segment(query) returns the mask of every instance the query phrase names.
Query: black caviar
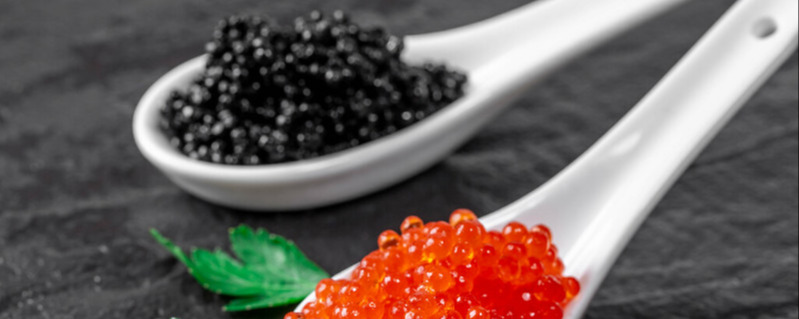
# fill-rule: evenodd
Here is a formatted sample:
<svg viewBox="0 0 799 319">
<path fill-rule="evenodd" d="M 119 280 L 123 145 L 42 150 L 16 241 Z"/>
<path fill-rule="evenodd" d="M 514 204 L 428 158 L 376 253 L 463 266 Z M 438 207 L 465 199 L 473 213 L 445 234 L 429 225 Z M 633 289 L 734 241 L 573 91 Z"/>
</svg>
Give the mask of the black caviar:
<svg viewBox="0 0 799 319">
<path fill-rule="evenodd" d="M 404 46 L 402 38 L 388 34 L 383 28 L 366 28 L 354 23 L 340 10 L 328 16 L 314 10 L 310 15 L 296 19 L 293 26 L 281 26 L 268 19 L 250 16 L 234 16 L 221 21 L 206 48 L 208 59 L 204 72 L 186 90 L 172 92 L 162 110 L 161 126 L 171 144 L 189 157 L 210 162 L 238 165 L 251 165 L 286 162 L 316 157 L 360 145 L 397 131 L 423 119 L 461 97 L 467 77 L 442 65 L 411 66 L 400 60 Z"/>
</svg>

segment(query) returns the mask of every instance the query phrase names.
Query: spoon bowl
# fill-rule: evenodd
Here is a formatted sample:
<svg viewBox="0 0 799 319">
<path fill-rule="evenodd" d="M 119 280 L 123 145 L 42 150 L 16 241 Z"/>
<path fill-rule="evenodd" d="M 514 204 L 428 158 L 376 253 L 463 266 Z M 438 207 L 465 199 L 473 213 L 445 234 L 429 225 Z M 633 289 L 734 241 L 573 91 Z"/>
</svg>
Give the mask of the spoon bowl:
<svg viewBox="0 0 799 319">
<path fill-rule="evenodd" d="M 314 208 L 348 200 L 382 189 L 427 169 L 465 142 L 517 98 L 529 85 L 539 81 L 554 70 L 609 39 L 685 0 L 644 0 L 631 2 L 627 0 L 541 0 L 491 19 L 457 29 L 406 38 L 406 51 L 403 58 L 410 63 L 429 61 L 443 62 L 468 72 L 469 84 L 463 97 L 417 124 L 372 142 L 322 157 L 294 162 L 254 166 L 233 166 L 209 163 L 191 159 L 174 149 L 159 128 L 160 109 L 172 91 L 186 88 L 204 70 L 206 57 L 202 56 L 190 60 L 170 71 L 149 88 L 138 104 L 134 117 L 133 130 L 136 143 L 144 156 L 176 184 L 192 194 L 214 203 L 242 209 L 261 211 L 282 211 Z"/>
<path fill-rule="evenodd" d="M 564 318 L 573 319 L 581 317 L 615 261 L 643 221 L 672 185 L 699 153 L 738 110 L 796 49 L 799 35 L 799 2 L 792 0 L 740 0 L 729 11 L 639 104 L 583 155 L 547 183 L 523 198 L 480 219 L 488 230 L 499 230 L 510 221 L 517 221 L 529 226 L 542 223 L 550 227 L 566 266 L 565 275 L 577 277 L 583 287 L 580 293 L 567 307 Z M 348 278 L 354 266 L 336 275 L 337 279 Z M 762 25 L 769 25 L 770 32 L 762 32 Z M 313 299 L 313 293 L 297 309 Z"/>
</svg>

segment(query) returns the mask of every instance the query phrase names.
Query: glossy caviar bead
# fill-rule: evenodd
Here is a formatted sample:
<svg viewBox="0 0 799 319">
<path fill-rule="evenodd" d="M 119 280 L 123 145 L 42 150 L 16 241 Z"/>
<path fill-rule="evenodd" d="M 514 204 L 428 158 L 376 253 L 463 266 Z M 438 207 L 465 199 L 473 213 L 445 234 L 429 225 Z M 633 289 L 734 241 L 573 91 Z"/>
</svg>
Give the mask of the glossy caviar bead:
<svg viewBox="0 0 799 319">
<path fill-rule="evenodd" d="M 503 247 L 502 254 L 503 256 L 512 258 L 516 260 L 521 260 L 527 258 L 527 254 L 525 246 L 515 241 L 507 244 Z"/>
<path fill-rule="evenodd" d="M 462 221 L 476 221 L 477 217 L 473 211 L 466 209 L 456 209 L 451 215 L 449 222 L 453 227 L 457 227 Z"/>
<path fill-rule="evenodd" d="M 574 278 L 572 277 L 566 277 L 562 281 L 567 298 L 571 299 L 572 298 L 578 295 L 581 289 L 579 282 Z"/>
<path fill-rule="evenodd" d="M 524 242 L 526 248 L 529 256 L 537 258 L 542 259 L 546 256 L 551 244 L 548 238 L 544 233 L 540 232 L 531 232 Z"/>
<path fill-rule="evenodd" d="M 424 223 L 419 217 L 415 216 L 409 216 L 402 222 L 401 227 L 401 231 L 404 235 L 413 229 L 420 229 L 424 227 Z"/>
<path fill-rule="evenodd" d="M 489 319 L 490 315 L 488 310 L 480 306 L 472 306 L 467 312 L 467 317 L 465 318 L 472 319 Z"/>
<path fill-rule="evenodd" d="M 467 264 L 472 260 L 473 256 L 473 250 L 471 246 L 463 243 L 459 243 L 454 246 L 452 251 L 449 257 L 453 265 L 457 266 Z"/>
<path fill-rule="evenodd" d="M 508 319 L 527 318 L 563 318 L 563 309 L 580 291 L 579 281 L 572 277 L 563 277 L 563 264 L 543 227 L 534 228 L 529 231 L 520 224 L 513 223 L 502 232 L 487 232 L 477 219 L 463 218 L 464 210 L 453 212 L 450 220 L 458 223 L 455 227 L 445 222 L 433 222 L 423 225 L 420 218 L 412 216 L 403 221 L 402 236 L 390 230 L 382 233 L 378 240 L 379 249 L 367 255 L 353 271 L 350 280 L 323 280 L 316 287 L 317 301 L 307 304 L 300 314 L 288 314 L 287 318 L 321 319 L 357 318 L 414 319 L 453 319 L 476 318 Z M 531 255 L 544 255 L 540 259 Z"/>
<path fill-rule="evenodd" d="M 453 280 L 453 292 L 461 294 L 468 293 L 472 291 L 474 286 L 474 279 L 468 270 L 462 268 L 457 269 L 451 272 Z"/>
<path fill-rule="evenodd" d="M 504 235 L 500 232 L 492 230 L 492 231 L 487 232 L 489 233 L 484 238 L 484 243 L 488 244 L 495 247 L 503 247 L 506 242 Z"/>
<path fill-rule="evenodd" d="M 436 260 L 443 260 L 449 256 L 455 244 L 455 238 L 453 229 L 449 224 L 442 222 L 437 222 L 429 224 L 425 228 L 428 238 L 424 243 L 423 251 L 425 260 L 431 261 Z"/>
<path fill-rule="evenodd" d="M 363 258 L 359 264 L 360 267 L 381 270 L 385 268 L 384 252 L 378 250 L 374 251 Z"/>
<path fill-rule="evenodd" d="M 317 299 L 322 303 L 327 304 L 332 303 L 333 297 L 337 294 L 340 289 L 341 283 L 330 279 L 324 279 L 318 283 L 315 292 Z"/>
<path fill-rule="evenodd" d="M 467 76 L 442 65 L 408 65 L 400 59 L 404 46 L 402 38 L 390 34 L 379 28 L 364 27 L 354 23 L 341 11 L 330 15 L 314 12 L 307 16 L 298 18 L 293 25 L 280 25 L 269 19 L 250 16 L 233 16 L 221 21 L 206 46 L 207 59 L 204 71 L 184 89 L 171 92 L 162 106 L 159 126 L 172 146 L 190 158 L 215 163 L 233 165 L 255 165 L 287 162 L 323 156 L 366 143 L 401 130 L 428 117 L 463 96 Z"/>
<path fill-rule="evenodd" d="M 383 251 L 381 251 L 383 266 L 387 272 L 398 272 L 404 270 L 406 267 L 406 263 L 405 256 L 403 251 L 397 247 L 391 247 Z"/>
<path fill-rule="evenodd" d="M 366 296 L 361 286 L 358 282 L 351 281 L 343 285 L 340 290 L 339 295 L 345 300 L 351 301 L 355 301 L 359 302 L 365 298 Z"/>
<path fill-rule="evenodd" d="M 521 273 L 521 282 L 525 284 L 529 284 L 533 283 L 542 276 L 544 275 L 544 267 L 538 259 L 534 258 L 529 258 L 524 266 L 522 266 Z"/>
<path fill-rule="evenodd" d="M 562 262 L 559 261 L 557 255 L 558 251 L 556 246 L 551 245 L 543 259 L 541 261 L 544 267 L 545 273 L 550 274 L 556 274 L 562 271 Z"/>
<path fill-rule="evenodd" d="M 466 220 L 460 222 L 455 228 L 455 235 L 457 242 L 461 243 L 472 248 L 472 249 L 476 249 L 482 246 L 484 238 L 486 235 L 486 231 L 484 227 L 480 223 L 475 220 Z"/>
<path fill-rule="evenodd" d="M 409 289 L 408 284 L 408 280 L 405 276 L 398 274 L 387 274 L 383 279 L 380 285 L 382 290 L 386 295 L 393 296 L 400 296 L 406 294 L 406 289 Z"/>
<path fill-rule="evenodd" d="M 503 228 L 503 234 L 508 242 L 524 243 L 525 239 L 528 234 L 528 230 L 523 224 L 516 222 L 511 222 Z"/>
<path fill-rule="evenodd" d="M 485 245 L 480 248 L 479 255 L 477 261 L 479 266 L 487 269 L 497 264 L 500 258 L 499 253 L 495 247 L 490 245 Z"/>
<path fill-rule="evenodd" d="M 405 245 L 406 249 L 406 260 L 409 265 L 415 265 L 420 263 L 424 258 L 424 247 L 425 243 L 421 240 L 417 240 L 412 242 Z"/>
<path fill-rule="evenodd" d="M 323 305 L 316 303 L 312 303 L 303 308 L 301 312 L 300 313 L 302 318 L 310 318 L 315 317 L 324 312 L 324 310 Z"/>
<path fill-rule="evenodd" d="M 376 284 L 380 281 L 382 272 L 377 269 L 373 268 L 367 268 L 359 266 L 353 271 L 352 279 L 364 284 L 364 291 L 367 293 L 373 293 L 374 288 L 376 288 Z"/>
<path fill-rule="evenodd" d="M 389 230 L 382 232 L 378 239 L 378 246 L 381 250 L 385 250 L 391 247 L 398 245 L 401 240 L 401 236 L 392 230 Z"/>
<path fill-rule="evenodd" d="M 561 274 L 564 270 L 565 266 L 560 258 L 554 258 L 556 259 L 550 261 L 547 265 L 544 266 L 545 270 L 545 273 L 549 275 L 554 275 Z"/>
<path fill-rule="evenodd" d="M 477 276 L 478 276 L 481 270 L 478 264 L 475 260 L 473 260 L 469 263 L 464 265 L 458 266 L 457 266 L 455 270 L 457 271 L 468 278 L 473 279 Z"/>
<path fill-rule="evenodd" d="M 534 292 L 536 296 L 539 300 L 548 301 L 559 303 L 563 301 L 566 297 L 566 292 L 563 287 L 562 282 L 554 276 L 544 276 L 535 283 Z"/>
<path fill-rule="evenodd" d="M 449 270 L 447 268 L 434 264 L 429 264 L 427 265 L 419 266 L 414 273 L 414 280 L 426 288 L 428 288 L 432 291 L 447 291 L 454 283 Z"/>
<path fill-rule="evenodd" d="M 403 231 L 401 237 L 404 244 L 413 243 L 411 242 L 420 241 L 424 238 L 424 233 L 422 228 L 410 228 Z"/>
<path fill-rule="evenodd" d="M 541 224 L 534 226 L 531 230 L 532 233 L 541 233 L 545 235 L 550 242 L 552 241 L 552 233 L 550 229 L 546 226 Z"/>
<path fill-rule="evenodd" d="M 511 282 L 516 280 L 520 277 L 521 266 L 519 260 L 512 257 L 507 256 L 503 256 L 498 262 L 497 273 L 500 279 L 507 282 Z"/>
<path fill-rule="evenodd" d="M 435 297 L 428 292 L 424 290 L 420 290 L 411 294 L 407 299 L 409 306 L 419 311 L 420 314 L 429 314 L 434 313 L 437 309 L 438 305 L 436 302 Z"/>
<path fill-rule="evenodd" d="M 450 238 L 454 235 L 454 231 L 453 227 L 449 224 L 445 222 L 431 222 L 425 226 L 424 230 L 429 236 L 434 237 L 441 236 L 446 238 Z"/>
</svg>

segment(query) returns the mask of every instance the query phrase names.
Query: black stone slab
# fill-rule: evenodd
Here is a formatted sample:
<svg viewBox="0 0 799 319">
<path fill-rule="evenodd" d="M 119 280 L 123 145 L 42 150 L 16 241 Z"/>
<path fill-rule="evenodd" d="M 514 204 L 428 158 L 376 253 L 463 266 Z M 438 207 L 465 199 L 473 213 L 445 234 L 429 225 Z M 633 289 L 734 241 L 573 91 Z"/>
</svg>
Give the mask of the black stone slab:
<svg viewBox="0 0 799 319">
<path fill-rule="evenodd" d="M 385 191 L 338 206 L 290 214 L 260 214 L 240 212 L 208 204 L 183 193 L 141 157 L 133 142 L 130 127 L 133 108 L 145 89 L 171 67 L 198 54 L 218 19 L 232 13 L 265 13 L 285 21 L 314 9 L 347 9 L 361 22 L 386 24 L 394 33 L 411 34 L 445 29 L 489 17 L 526 3 L 518 0 L 421 1 L 417 0 L 262 1 L 110 0 L 30 1 L 0 1 L 0 318 L 207 318 L 278 318 L 285 309 L 232 316 L 219 311 L 225 300 L 203 291 L 170 256 L 149 237 L 147 230 L 154 226 L 182 244 L 210 247 L 227 245 L 226 228 L 243 223 L 266 228 L 295 240 L 310 256 L 331 273 L 341 270 L 375 247 L 374 239 L 382 229 L 394 227 L 410 212 L 428 219 L 443 219 L 456 207 L 469 207 L 483 215 L 505 205 L 543 183 L 579 155 L 645 94 L 731 4 L 730 0 L 702 1 L 696 0 L 602 47 L 532 90 L 464 147 L 432 169 Z M 654 212 L 621 257 L 587 313 L 587 318 L 797 318 L 798 213 L 797 58 L 795 54 L 706 150 Z"/>
</svg>

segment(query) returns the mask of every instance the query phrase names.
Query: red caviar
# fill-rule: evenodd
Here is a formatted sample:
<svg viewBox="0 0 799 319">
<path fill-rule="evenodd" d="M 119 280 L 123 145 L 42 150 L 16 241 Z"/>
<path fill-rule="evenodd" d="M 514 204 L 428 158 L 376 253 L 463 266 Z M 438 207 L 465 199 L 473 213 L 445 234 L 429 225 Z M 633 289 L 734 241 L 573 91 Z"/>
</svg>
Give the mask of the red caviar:
<svg viewBox="0 0 799 319">
<path fill-rule="evenodd" d="M 563 308 L 580 292 L 580 284 L 575 278 L 562 276 L 564 266 L 552 241 L 551 230 L 542 224 L 528 229 L 522 224 L 513 221 L 500 231 L 486 231 L 473 212 L 461 208 L 453 212 L 449 222 L 434 222 L 426 224 L 416 216 L 407 217 L 401 226 L 401 235 L 391 230 L 383 232 L 378 239 L 378 249 L 365 257 L 348 280 L 323 279 L 315 289 L 317 300 L 305 306 L 301 313 L 288 313 L 283 319 L 342 319 L 346 318 L 389 319 L 472 319 L 563 318 Z"/>
</svg>

